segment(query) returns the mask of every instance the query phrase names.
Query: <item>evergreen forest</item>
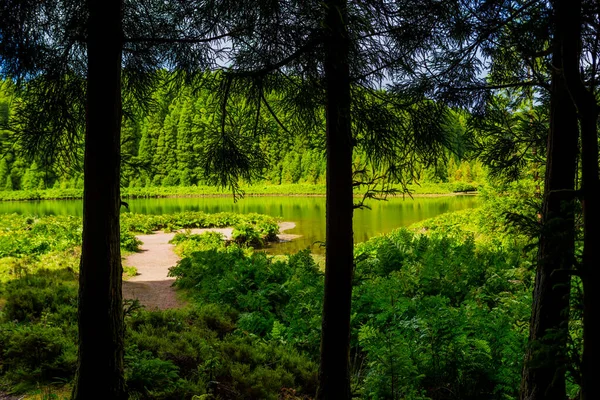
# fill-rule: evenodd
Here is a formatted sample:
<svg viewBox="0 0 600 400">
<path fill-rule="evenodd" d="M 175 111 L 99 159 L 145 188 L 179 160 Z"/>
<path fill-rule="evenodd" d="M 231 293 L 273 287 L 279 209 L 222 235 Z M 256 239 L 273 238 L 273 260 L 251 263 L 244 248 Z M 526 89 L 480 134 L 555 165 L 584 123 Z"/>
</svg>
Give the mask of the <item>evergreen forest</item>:
<svg viewBox="0 0 600 400">
<path fill-rule="evenodd" d="M 135 192 L 135 188 L 146 188 L 211 186 L 202 164 L 203 152 L 214 141 L 214 133 L 219 124 L 214 115 L 214 102 L 208 89 L 194 91 L 191 85 L 180 87 L 168 82 L 174 78 L 165 72 L 151 90 L 152 106 L 124 118 L 121 128 L 121 145 L 122 159 L 121 188 L 133 189 L 131 194 L 158 195 L 164 192 L 159 189 Z M 297 184 L 324 185 L 326 168 L 322 134 L 304 135 L 287 132 L 266 112 L 262 131 L 252 142 L 252 151 L 260 152 L 264 159 L 264 165 L 251 183 L 271 185 Z M 59 163 L 45 163 L 36 156 L 28 157 L 19 148 L 13 132 L 4 129 L 0 135 L 0 145 L 5 151 L 0 164 L 0 188 L 5 191 L 24 191 L 28 194 L 12 194 L 16 198 L 35 197 L 34 191 L 48 189 L 83 189 L 82 160 L 76 160 L 68 169 Z M 433 165 L 416 165 L 417 173 L 412 182 L 415 190 L 424 193 L 463 191 L 476 188 L 485 175 L 482 164 L 477 159 L 464 157 L 466 119 L 457 112 L 453 117 L 448 128 L 456 144 L 454 153 L 449 151 Z M 0 121 L 5 128 L 18 99 L 10 81 L 4 81 L 0 91 Z M 352 163 L 358 166 L 368 164 L 366 156 L 357 152 Z M 68 195 L 77 196 L 78 191 L 57 191 L 54 195 L 60 198 Z M 293 120 L 282 117 L 280 122 L 284 127 L 293 124 Z M 83 143 L 75 149 L 80 155 L 83 151 Z M 11 199 L 10 193 L 5 193 L 4 198 Z M 431 186 L 443 182 L 450 185 Z"/>
</svg>

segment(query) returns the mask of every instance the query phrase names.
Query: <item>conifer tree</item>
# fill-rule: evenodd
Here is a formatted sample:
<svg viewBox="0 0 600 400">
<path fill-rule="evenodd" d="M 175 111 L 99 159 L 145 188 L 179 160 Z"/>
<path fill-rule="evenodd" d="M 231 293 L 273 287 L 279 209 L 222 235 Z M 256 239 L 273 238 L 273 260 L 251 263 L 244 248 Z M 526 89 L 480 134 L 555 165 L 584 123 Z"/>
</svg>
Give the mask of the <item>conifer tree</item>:
<svg viewBox="0 0 600 400">
<path fill-rule="evenodd" d="M 78 308 L 79 338 L 78 369 L 73 394 L 74 399 L 100 398 L 117 400 L 126 398 L 123 371 L 123 342 L 124 326 L 122 305 L 119 214 L 120 202 L 120 130 L 124 99 L 127 110 L 147 104 L 148 96 L 147 90 L 157 76 L 156 70 L 166 64 L 184 69 L 190 66 L 201 70 L 214 64 L 211 42 L 225 36 L 219 21 L 222 10 L 214 5 L 153 2 L 138 3 L 119 0 L 79 2 L 68 0 L 21 1 L 9 0 L 0 3 L 0 72 L 16 83 L 21 100 L 12 127 L 24 148 L 48 166 L 58 159 L 66 164 L 76 158 L 82 132 L 85 132 L 84 171 L 84 220 Z M 199 52 L 189 51 L 190 46 Z M 122 91 L 128 95 L 122 98 Z"/>
<path fill-rule="evenodd" d="M 439 33 L 432 35 L 439 39 L 438 49 L 411 73 L 400 74 L 398 87 L 424 92 L 441 102 L 467 108 L 475 118 L 470 121 L 470 130 L 485 138 L 478 149 L 484 161 L 490 166 L 492 174 L 510 179 L 520 178 L 528 161 L 540 162 L 539 154 L 531 149 L 547 148 L 547 164 L 543 210 L 540 225 L 534 214 L 528 219 L 535 228 L 539 238 L 536 277 L 529 344 L 521 391 L 521 399 L 564 399 L 569 315 L 569 289 L 573 264 L 575 229 L 572 196 L 576 178 L 577 132 L 573 109 L 567 97 L 564 71 L 555 64 L 563 62 L 564 52 L 561 42 L 565 38 L 555 22 L 565 14 L 551 9 L 548 3 L 534 1 L 512 2 L 476 2 L 461 3 L 455 25 L 462 33 L 456 41 L 444 40 L 444 24 L 436 27 Z M 524 110 L 523 101 L 532 94 L 533 89 L 542 105 Z M 546 127 L 545 116 L 549 116 L 549 135 Z M 543 111 L 548 106 L 552 112 Z"/>
<path fill-rule="evenodd" d="M 42 181 L 40 175 L 37 165 L 34 161 L 24 174 L 22 179 L 21 186 L 23 190 L 30 190 L 37 189 Z"/>
<path fill-rule="evenodd" d="M 319 390 L 316 397 L 320 399 L 350 399 L 349 350 L 349 336 L 353 266 L 353 187 L 363 187 L 367 198 L 389 193 L 389 182 L 407 184 L 413 177 L 418 160 L 430 160 L 442 155 L 442 145 L 448 143 L 444 134 L 447 108 L 438 106 L 421 95 L 408 96 L 403 93 L 377 90 L 382 78 L 428 46 L 427 34 L 444 14 L 445 2 L 437 13 L 411 14 L 414 8 L 406 8 L 404 4 L 375 2 L 353 3 L 351 7 L 345 0 L 331 0 L 323 2 L 297 2 L 259 3 L 252 8 L 240 6 L 245 12 L 238 18 L 255 29 L 232 38 L 234 53 L 232 67 L 219 77 L 222 109 L 221 121 L 227 114 L 232 94 L 244 96 L 256 115 L 266 109 L 284 131 L 300 132 L 322 138 L 327 159 L 326 266 Z M 360 149 L 372 168 L 353 171 L 353 152 Z M 238 141 L 232 140 L 225 154 L 239 153 Z M 293 122 L 283 125 L 280 115 L 295 115 Z M 216 173 L 220 182 L 229 183 L 229 178 Z M 277 98 L 268 97 L 273 91 L 277 91 Z M 227 132 L 222 129 L 220 138 L 226 137 Z M 231 175 L 239 177 L 235 170 Z"/>
<path fill-rule="evenodd" d="M 193 166 L 193 142 L 195 138 L 194 132 L 193 119 L 195 112 L 193 105 L 193 99 L 189 92 L 184 92 L 181 105 L 180 114 L 176 129 L 176 143 L 177 163 L 176 171 L 179 173 L 178 180 L 181 186 L 191 186 L 194 177 L 192 172 Z"/>
<path fill-rule="evenodd" d="M 6 178 L 5 184 L 2 187 L 2 189 L 7 191 L 11 191 L 14 189 L 13 180 L 10 174 L 8 174 Z"/>
<path fill-rule="evenodd" d="M 7 163 L 5 158 L 1 158 L 3 159 L 0 159 L 0 188 L 4 189 L 5 185 L 6 187 L 6 182 L 7 178 L 10 174 Z"/>
<path fill-rule="evenodd" d="M 597 7 L 580 0 L 569 2 L 562 0 L 557 0 L 552 3 L 555 12 L 556 28 L 561 34 L 562 69 L 567 90 L 577 111 L 580 129 L 581 157 L 581 197 L 583 228 L 583 252 L 579 272 L 583 286 L 583 350 L 581 364 L 581 400 L 590 400 L 600 397 L 600 388 L 596 381 L 598 368 L 596 364 L 600 354 L 599 338 L 600 334 L 597 321 L 600 310 L 600 297 L 594 288 L 600 281 L 600 253 L 598 246 L 600 239 L 600 211 L 597 206 L 600 200 L 600 189 L 598 135 L 598 117 L 600 113 L 600 106 L 597 99 L 598 87 L 598 41 L 600 34 L 597 23 L 600 17 L 600 11 Z M 591 63 L 587 58 L 591 55 Z"/>
<path fill-rule="evenodd" d="M 526 357 L 521 390 L 521 399 L 565 399 L 566 348 L 568 337 L 568 328 L 570 277 L 568 272 L 574 264 L 575 234 L 574 198 L 563 194 L 574 191 L 575 187 L 578 146 L 577 139 L 578 130 L 575 109 L 569 98 L 563 74 L 559 67 L 552 70 L 552 85 L 550 95 L 550 130 L 548 135 L 546 171 L 542 216 L 542 229 L 540 237 L 536 278 L 533 300 L 529 342 Z M 562 65 L 562 47 L 565 34 L 554 24 L 552 65 Z"/>
</svg>

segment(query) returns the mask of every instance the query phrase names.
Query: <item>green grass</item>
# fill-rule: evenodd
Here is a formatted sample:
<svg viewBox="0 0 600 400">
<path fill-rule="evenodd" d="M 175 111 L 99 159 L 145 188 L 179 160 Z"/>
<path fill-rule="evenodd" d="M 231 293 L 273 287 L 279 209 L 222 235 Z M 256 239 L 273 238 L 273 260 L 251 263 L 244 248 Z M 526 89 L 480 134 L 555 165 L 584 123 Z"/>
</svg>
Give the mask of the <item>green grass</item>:
<svg viewBox="0 0 600 400">
<path fill-rule="evenodd" d="M 80 199 L 83 195 L 83 189 L 46 189 L 44 190 L 27 190 L 5 191 L 0 191 L 0 201 L 13 201 L 36 200 L 70 199 Z"/>
<path fill-rule="evenodd" d="M 182 187 L 178 186 L 162 187 L 122 188 L 122 198 L 186 197 L 217 196 L 231 196 L 232 192 L 217 187 L 201 186 Z M 266 184 L 243 185 L 241 188 L 246 196 L 324 196 L 326 192 L 326 186 L 322 184 L 284 184 L 280 185 Z M 47 189 L 45 190 L 36 190 L 0 191 L 0 201 L 46 200 L 67 199 L 82 199 L 83 189 Z M 408 185 L 407 189 L 412 196 L 431 195 L 445 195 L 460 192 L 476 190 L 479 184 L 456 182 L 454 183 L 428 183 Z M 363 191 L 359 188 L 355 188 L 355 195 L 360 196 Z M 398 187 L 398 191 L 402 194 L 402 188 Z"/>
</svg>

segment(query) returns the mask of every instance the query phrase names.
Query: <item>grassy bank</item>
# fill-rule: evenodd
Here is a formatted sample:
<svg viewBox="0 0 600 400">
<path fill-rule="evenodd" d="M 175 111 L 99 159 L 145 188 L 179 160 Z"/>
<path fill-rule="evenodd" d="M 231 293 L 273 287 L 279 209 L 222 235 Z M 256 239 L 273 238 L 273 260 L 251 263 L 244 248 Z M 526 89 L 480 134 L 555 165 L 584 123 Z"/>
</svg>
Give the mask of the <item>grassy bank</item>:
<svg viewBox="0 0 600 400">
<path fill-rule="evenodd" d="M 0 214 L 0 286 L 12 279 L 23 277 L 36 273 L 43 269 L 54 270 L 67 269 L 78 273 L 82 228 L 82 218 L 72 216 L 49 216 L 41 217 L 12 214 Z M 157 230 L 172 231 L 191 228 L 211 228 L 234 227 L 232 236 L 237 243 L 243 246 L 248 244 L 257 247 L 273 239 L 278 232 L 277 220 L 271 217 L 257 214 L 237 214 L 228 212 L 211 214 L 200 212 L 186 212 L 166 215 L 152 215 L 125 213 L 121 214 L 121 249 L 125 252 L 137 251 L 141 242 L 134 236 L 139 233 L 147 234 Z M 132 270 L 126 267 L 126 273 L 132 275 Z"/>
<path fill-rule="evenodd" d="M 231 196 L 232 192 L 211 186 L 194 186 L 188 187 L 173 186 L 165 187 L 122 188 L 122 198 L 188 197 L 219 196 Z M 326 192 L 326 185 L 319 184 L 315 185 L 309 184 L 285 184 L 281 185 L 257 184 L 241 186 L 246 196 L 324 196 Z M 22 190 L 12 191 L 0 191 L 0 201 L 48 200 L 65 199 L 82 199 L 83 190 L 75 188 L 68 189 Z M 457 182 L 455 183 L 442 183 L 436 184 L 430 183 L 419 185 L 408 185 L 408 192 L 413 196 L 448 195 L 477 190 L 478 184 Z M 360 189 L 355 189 L 355 195 L 360 196 L 362 192 Z M 398 191 L 402 194 L 402 189 L 398 187 Z"/>
</svg>

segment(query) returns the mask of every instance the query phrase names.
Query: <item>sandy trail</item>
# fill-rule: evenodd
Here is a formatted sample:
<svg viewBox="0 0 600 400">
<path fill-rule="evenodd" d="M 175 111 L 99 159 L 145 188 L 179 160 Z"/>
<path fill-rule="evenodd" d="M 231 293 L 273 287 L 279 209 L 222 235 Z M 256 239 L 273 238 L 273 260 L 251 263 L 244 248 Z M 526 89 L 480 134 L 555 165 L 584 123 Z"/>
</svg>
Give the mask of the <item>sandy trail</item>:
<svg viewBox="0 0 600 400">
<path fill-rule="evenodd" d="M 124 260 L 123 265 L 132 266 L 137 268 L 138 275 L 123 282 L 123 299 L 137 299 L 149 310 L 178 308 L 184 305 L 176 296 L 175 289 L 172 285 L 175 278 L 167 277 L 169 269 L 179 261 L 179 257 L 174 252 L 174 246 L 168 242 L 173 239 L 175 233 L 158 232 L 153 234 L 136 236 L 143 243 L 140 247 L 140 251 L 129 256 Z M 206 228 L 204 229 L 191 229 L 192 234 L 200 234 L 210 231 L 222 233 L 227 240 L 231 238 L 233 228 Z M 280 232 L 291 229 L 297 226 L 292 222 L 280 222 L 279 226 Z M 280 241 L 288 241 L 300 236 L 280 233 L 278 237 Z"/>
</svg>

